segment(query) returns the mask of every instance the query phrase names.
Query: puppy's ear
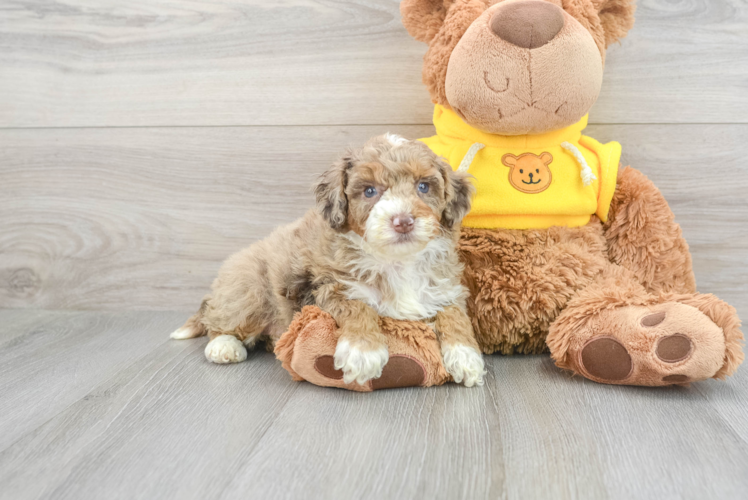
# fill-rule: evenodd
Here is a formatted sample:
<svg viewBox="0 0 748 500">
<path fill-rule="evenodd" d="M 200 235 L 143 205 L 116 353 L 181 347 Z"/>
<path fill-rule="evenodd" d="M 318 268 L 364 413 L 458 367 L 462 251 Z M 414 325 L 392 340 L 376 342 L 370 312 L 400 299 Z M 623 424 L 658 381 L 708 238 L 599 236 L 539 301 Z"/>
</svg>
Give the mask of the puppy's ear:
<svg viewBox="0 0 748 500">
<path fill-rule="evenodd" d="M 446 206 L 442 215 L 442 224 L 446 227 L 451 228 L 460 223 L 465 216 L 469 213 L 471 206 L 471 198 L 475 192 L 475 188 L 471 182 L 472 176 L 464 172 L 455 172 L 445 160 L 439 158 L 437 162 L 445 181 L 445 196 Z"/>
<path fill-rule="evenodd" d="M 342 228 L 345 224 L 347 219 L 348 206 L 348 202 L 345 190 L 347 184 L 348 170 L 353 166 L 353 161 L 349 152 L 333 164 L 326 172 L 322 174 L 314 189 L 317 203 L 317 208 L 333 229 L 337 230 Z"/>
<path fill-rule="evenodd" d="M 629 30 L 633 27 L 634 21 L 634 14 L 636 7 L 635 0 L 595 0 L 594 3 L 598 10 L 599 19 L 604 31 L 605 43 L 606 48 L 613 43 L 626 36 Z"/>
</svg>

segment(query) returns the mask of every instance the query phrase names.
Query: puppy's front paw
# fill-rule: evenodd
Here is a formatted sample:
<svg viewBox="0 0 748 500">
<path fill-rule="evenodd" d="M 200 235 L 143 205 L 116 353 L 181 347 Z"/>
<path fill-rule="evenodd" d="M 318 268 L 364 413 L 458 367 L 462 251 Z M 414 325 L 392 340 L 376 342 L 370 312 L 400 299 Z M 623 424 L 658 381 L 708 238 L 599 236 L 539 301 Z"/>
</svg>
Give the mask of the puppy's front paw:
<svg viewBox="0 0 748 500">
<path fill-rule="evenodd" d="M 382 375 L 382 371 L 389 359 L 389 355 L 387 346 L 383 344 L 373 348 L 365 348 L 361 343 L 351 342 L 345 339 L 340 339 L 337 344 L 334 359 L 334 365 L 336 369 L 342 370 L 344 375 L 343 379 L 346 384 L 352 383 L 355 380 L 358 384 L 362 385 L 374 378 L 378 378 Z"/>
<path fill-rule="evenodd" d="M 247 356 L 247 350 L 241 341 L 235 337 L 230 335 L 220 335 L 211 340 L 207 345 L 205 349 L 205 355 L 208 360 L 214 363 L 223 364 L 240 362 L 246 360 Z"/>
<path fill-rule="evenodd" d="M 443 363 L 447 372 L 451 375 L 456 383 L 463 383 L 467 387 L 471 387 L 475 385 L 482 386 L 484 382 L 483 376 L 486 372 L 483 359 L 481 353 L 472 347 L 460 344 L 442 345 Z"/>
</svg>

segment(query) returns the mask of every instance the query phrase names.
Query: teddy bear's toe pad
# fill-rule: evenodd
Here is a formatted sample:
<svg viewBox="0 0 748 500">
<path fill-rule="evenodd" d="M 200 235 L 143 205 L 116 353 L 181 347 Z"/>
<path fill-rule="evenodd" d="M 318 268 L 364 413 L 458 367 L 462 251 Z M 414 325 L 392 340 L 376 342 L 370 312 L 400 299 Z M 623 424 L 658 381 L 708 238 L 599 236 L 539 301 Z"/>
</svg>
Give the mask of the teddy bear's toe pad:
<svg viewBox="0 0 748 500">
<path fill-rule="evenodd" d="M 395 355 L 390 358 L 383 370 L 381 377 L 372 380 L 371 385 L 373 390 L 392 388 L 420 386 L 424 384 L 426 373 L 424 367 L 416 360 L 407 356 L 403 356 Z"/>
<path fill-rule="evenodd" d="M 426 373 L 424 367 L 417 361 L 410 357 L 402 355 L 392 355 L 385 366 L 380 377 L 370 381 L 370 386 L 372 390 L 406 387 L 421 386 L 425 383 Z M 314 364 L 315 370 L 322 376 L 332 380 L 343 380 L 343 371 L 335 368 L 333 356 L 327 355 L 317 356 Z"/>
<path fill-rule="evenodd" d="M 343 371 L 335 368 L 334 365 L 334 357 L 330 355 L 323 355 L 316 358 L 314 365 L 316 371 L 323 376 L 335 380 L 341 380 L 344 376 Z"/>
<path fill-rule="evenodd" d="M 630 306 L 602 311 L 577 334 L 573 344 L 580 346 L 575 349 L 575 371 L 593 380 L 604 383 L 653 386 L 687 383 L 712 377 L 723 364 L 725 355 L 725 344 L 723 331 L 704 314 L 694 307 L 676 302 L 648 306 Z"/>
<path fill-rule="evenodd" d="M 676 334 L 661 338 L 657 343 L 656 354 L 659 359 L 667 363 L 675 363 L 684 360 L 690 356 L 693 350 L 693 345 L 690 339 L 684 335 L 677 333 Z"/>
<path fill-rule="evenodd" d="M 581 362 L 585 369 L 589 374 L 601 379 L 615 381 L 624 380 L 630 375 L 633 367 L 632 359 L 628 352 L 622 344 L 614 338 L 606 336 L 594 337 L 587 342 L 583 348 L 581 354 Z"/>
</svg>

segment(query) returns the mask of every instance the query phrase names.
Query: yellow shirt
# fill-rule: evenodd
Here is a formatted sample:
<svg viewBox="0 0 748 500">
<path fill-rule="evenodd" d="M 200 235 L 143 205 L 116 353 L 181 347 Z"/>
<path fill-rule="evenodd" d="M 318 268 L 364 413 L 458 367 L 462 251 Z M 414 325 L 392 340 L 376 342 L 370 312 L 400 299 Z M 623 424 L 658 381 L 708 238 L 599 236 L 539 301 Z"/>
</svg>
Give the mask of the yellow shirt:
<svg viewBox="0 0 748 500">
<path fill-rule="evenodd" d="M 421 140 L 437 154 L 446 158 L 454 170 L 458 169 L 465 158 L 464 167 L 473 176 L 477 192 L 472 203 L 472 210 L 463 221 L 464 226 L 476 228 L 537 229 L 555 226 L 579 227 L 588 223 L 592 214 L 597 214 L 602 221 L 606 221 L 614 192 L 621 152 L 621 145 L 615 141 L 604 145 L 581 134 L 587 123 L 587 115 L 578 123 L 563 129 L 537 135 L 505 136 L 486 133 L 469 126 L 455 112 L 436 105 L 433 121 L 438 135 Z M 585 185 L 583 172 L 584 162 L 588 166 L 586 179 L 589 185 Z M 469 154 L 477 151 L 471 162 Z"/>
</svg>

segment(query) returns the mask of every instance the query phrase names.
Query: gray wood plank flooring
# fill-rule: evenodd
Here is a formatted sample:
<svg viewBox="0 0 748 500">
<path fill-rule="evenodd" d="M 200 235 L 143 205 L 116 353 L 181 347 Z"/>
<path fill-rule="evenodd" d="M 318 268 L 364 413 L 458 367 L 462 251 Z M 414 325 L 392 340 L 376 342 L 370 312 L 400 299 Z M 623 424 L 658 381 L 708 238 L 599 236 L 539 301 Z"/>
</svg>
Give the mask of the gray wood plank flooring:
<svg viewBox="0 0 748 500">
<path fill-rule="evenodd" d="M 254 352 L 245 363 L 229 366 L 210 365 L 201 354 L 206 340 L 167 341 L 166 332 L 180 324 L 182 313 L 46 312 L 31 321 L 12 312 L 0 312 L 0 343 L 9 335 L 12 349 L 2 349 L 3 383 L 0 387 L 0 498 L 185 498 L 486 498 L 744 498 L 748 487 L 748 395 L 746 370 L 726 382 L 709 381 L 686 388 L 653 389 L 607 386 L 571 377 L 555 368 L 547 356 L 488 357 L 488 380 L 485 388 L 469 389 L 449 384 L 438 388 L 390 390 L 364 395 L 293 382 L 269 352 Z M 49 342 L 47 359 L 31 348 L 27 360 L 46 364 L 45 369 L 6 364 L 36 336 L 39 347 Z M 95 342 L 111 343 L 106 359 L 90 346 Z M 33 422 L 20 424 L 8 411 L 35 416 Z M 24 385 L 6 379 L 11 368 Z M 87 380 L 74 387 L 59 386 L 74 380 Z"/>
</svg>

